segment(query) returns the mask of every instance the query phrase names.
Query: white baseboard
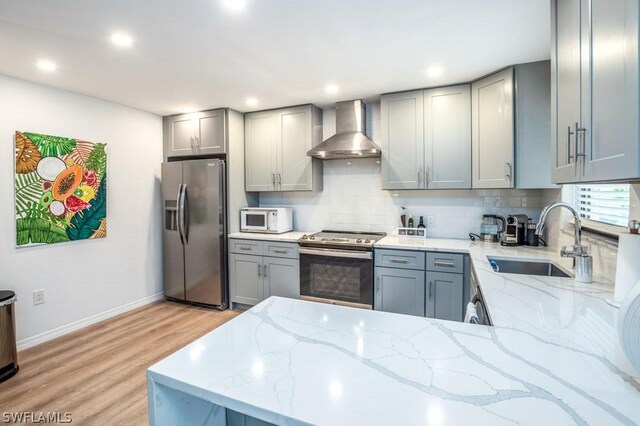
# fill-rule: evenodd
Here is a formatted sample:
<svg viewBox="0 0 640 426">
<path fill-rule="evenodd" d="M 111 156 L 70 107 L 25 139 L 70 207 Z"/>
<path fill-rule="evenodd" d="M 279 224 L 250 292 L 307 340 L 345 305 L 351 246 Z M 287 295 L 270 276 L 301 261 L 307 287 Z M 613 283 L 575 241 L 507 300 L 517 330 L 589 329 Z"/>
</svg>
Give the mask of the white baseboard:
<svg viewBox="0 0 640 426">
<path fill-rule="evenodd" d="M 91 316 L 48 331 L 34 336 L 23 339 L 17 342 L 17 347 L 18 351 L 26 349 L 91 325 L 118 315 L 143 306 L 160 300 L 164 299 L 164 294 L 160 292 L 112 309 Z"/>
</svg>

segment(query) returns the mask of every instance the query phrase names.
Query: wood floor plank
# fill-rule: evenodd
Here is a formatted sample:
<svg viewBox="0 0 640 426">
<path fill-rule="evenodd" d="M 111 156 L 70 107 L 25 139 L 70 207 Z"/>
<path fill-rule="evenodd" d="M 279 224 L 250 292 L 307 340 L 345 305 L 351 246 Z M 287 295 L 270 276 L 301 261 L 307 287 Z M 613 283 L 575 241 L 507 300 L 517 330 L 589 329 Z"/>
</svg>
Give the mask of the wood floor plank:
<svg viewBox="0 0 640 426">
<path fill-rule="evenodd" d="M 12 411 L 49 412 L 71 412 L 74 424 L 147 424 L 146 368 L 238 315 L 232 311 L 221 312 L 202 308 L 162 301 L 146 306 L 26 350 L 19 353 L 20 372 L 16 376 L 0 385 L 0 413 Z"/>
</svg>

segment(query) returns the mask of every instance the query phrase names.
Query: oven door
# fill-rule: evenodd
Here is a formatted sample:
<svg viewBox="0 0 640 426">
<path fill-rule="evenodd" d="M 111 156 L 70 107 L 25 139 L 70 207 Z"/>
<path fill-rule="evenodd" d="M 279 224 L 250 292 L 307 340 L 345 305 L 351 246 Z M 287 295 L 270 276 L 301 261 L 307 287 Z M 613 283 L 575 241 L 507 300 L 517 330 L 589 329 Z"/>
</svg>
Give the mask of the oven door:
<svg viewBox="0 0 640 426">
<path fill-rule="evenodd" d="M 371 309 L 373 304 L 373 252 L 301 247 L 299 251 L 300 257 L 300 299 Z"/>
<path fill-rule="evenodd" d="M 268 232 L 268 210 L 241 210 L 240 215 L 241 231 L 246 232 Z"/>
</svg>

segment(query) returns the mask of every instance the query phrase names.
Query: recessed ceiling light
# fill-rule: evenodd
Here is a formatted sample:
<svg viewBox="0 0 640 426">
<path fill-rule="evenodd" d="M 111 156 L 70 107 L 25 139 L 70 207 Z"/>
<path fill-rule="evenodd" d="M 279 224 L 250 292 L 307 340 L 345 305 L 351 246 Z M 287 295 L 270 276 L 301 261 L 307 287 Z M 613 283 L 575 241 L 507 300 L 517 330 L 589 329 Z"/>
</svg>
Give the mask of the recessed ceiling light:
<svg viewBox="0 0 640 426">
<path fill-rule="evenodd" d="M 232 12 L 240 12 L 245 9 L 247 2 L 247 0 L 222 0 L 222 5 L 228 10 Z"/>
<path fill-rule="evenodd" d="M 247 105 L 252 106 L 256 106 L 258 104 L 258 100 L 256 98 L 250 97 L 252 98 L 247 98 L 246 103 Z"/>
<path fill-rule="evenodd" d="M 47 60 L 38 60 L 36 64 L 38 68 L 44 71 L 51 72 L 55 71 L 57 68 L 56 64 L 51 61 Z"/>
<path fill-rule="evenodd" d="M 128 34 L 120 32 L 116 32 L 111 35 L 111 40 L 113 44 L 119 47 L 129 47 L 131 46 L 133 42 L 132 38 Z"/>
<path fill-rule="evenodd" d="M 328 84 L 325 89 L 326 93 L 331 94 L 336 94 L 339 90 L 338 86 L 337 86 L 334 84 Z"/>
<path fill-rule="evenodd" d="M 432 66 L 427 69 L 427 73 L 428 77 L 433 78 L 441 77 L 444 71 L 442 67 L 436 66 Z"/>
</svg>

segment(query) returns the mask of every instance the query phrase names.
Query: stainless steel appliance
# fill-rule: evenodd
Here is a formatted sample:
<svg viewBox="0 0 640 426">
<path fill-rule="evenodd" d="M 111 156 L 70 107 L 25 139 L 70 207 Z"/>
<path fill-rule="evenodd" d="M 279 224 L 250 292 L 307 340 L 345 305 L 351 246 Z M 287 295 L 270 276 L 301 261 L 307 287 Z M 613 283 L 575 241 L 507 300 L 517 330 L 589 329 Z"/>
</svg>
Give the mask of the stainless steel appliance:
<svg viewBox="0 0 640 426">
<path fill-rule="evenodd" d="M 386 233 L 365 233 L 334 231 L 322 231 L 322 232 L 304 236 L 298 240 L 300 260 L 300 299 L 369 309 L 373 308 L 373 289 L 374 273 L 373 246 L 375 242 L 384 237 Z"/>
<path fill-rule="evenodd" d="M 16 339 L 15 328 L 15 319 L 13 311 L 14 304 L 16 297 L 14 291 L 0 291 L 0 382 L 3 382 L 17 373 L 19 369 L 17 359 Z"/>
<path fill-rule="evenodd" d="M 336 103 L 336 134 L 332 136 L 307 152 L 307 155 L 313 157 L 321 159 L 332 159 L 376 157 L 381 157 L 381 150 L 366 134 L 366 104 L 361 100 L 350 100 Z"/>
<path fill-rule="evenodd" d="M 528 217 L 525 215 L 521 214 L 519 215 L 511 215 L 507 217 L 507 221 L 506 228 L 505 237 L 501 244 L 507 246 L 517 246 L 524 245 L 526 236 Z"/>
<path fill-rule="evenodd" d="M 163 253 L 164 291 L 167 298 L 174 300 L 214 306 L 224 310 L 228 305 L 226 270 L 226 227 L 225 162 L 219 159 L 201 159 L 162 163 L 162 197 L 164 213 L 163 218 Z"/>
<path fill-rule="evenodd" d="M 488 326 L 493 326 L 481 291 L 477 283 L 475 276 L 471 273 L 470 287 L 471 299 L 467 306 L 465 316 L 465 322 L 466 322 Z"/>
<path fill-rule="evenodd" d="M 275 208 L 277 207 L 259 208 L 248 207 L 240 209 L 240 227 L 242 232 L 275 233 L 283 233 L 293 230 L 292 221 L 293 212 L 291 208 Z"/>
</svg>

